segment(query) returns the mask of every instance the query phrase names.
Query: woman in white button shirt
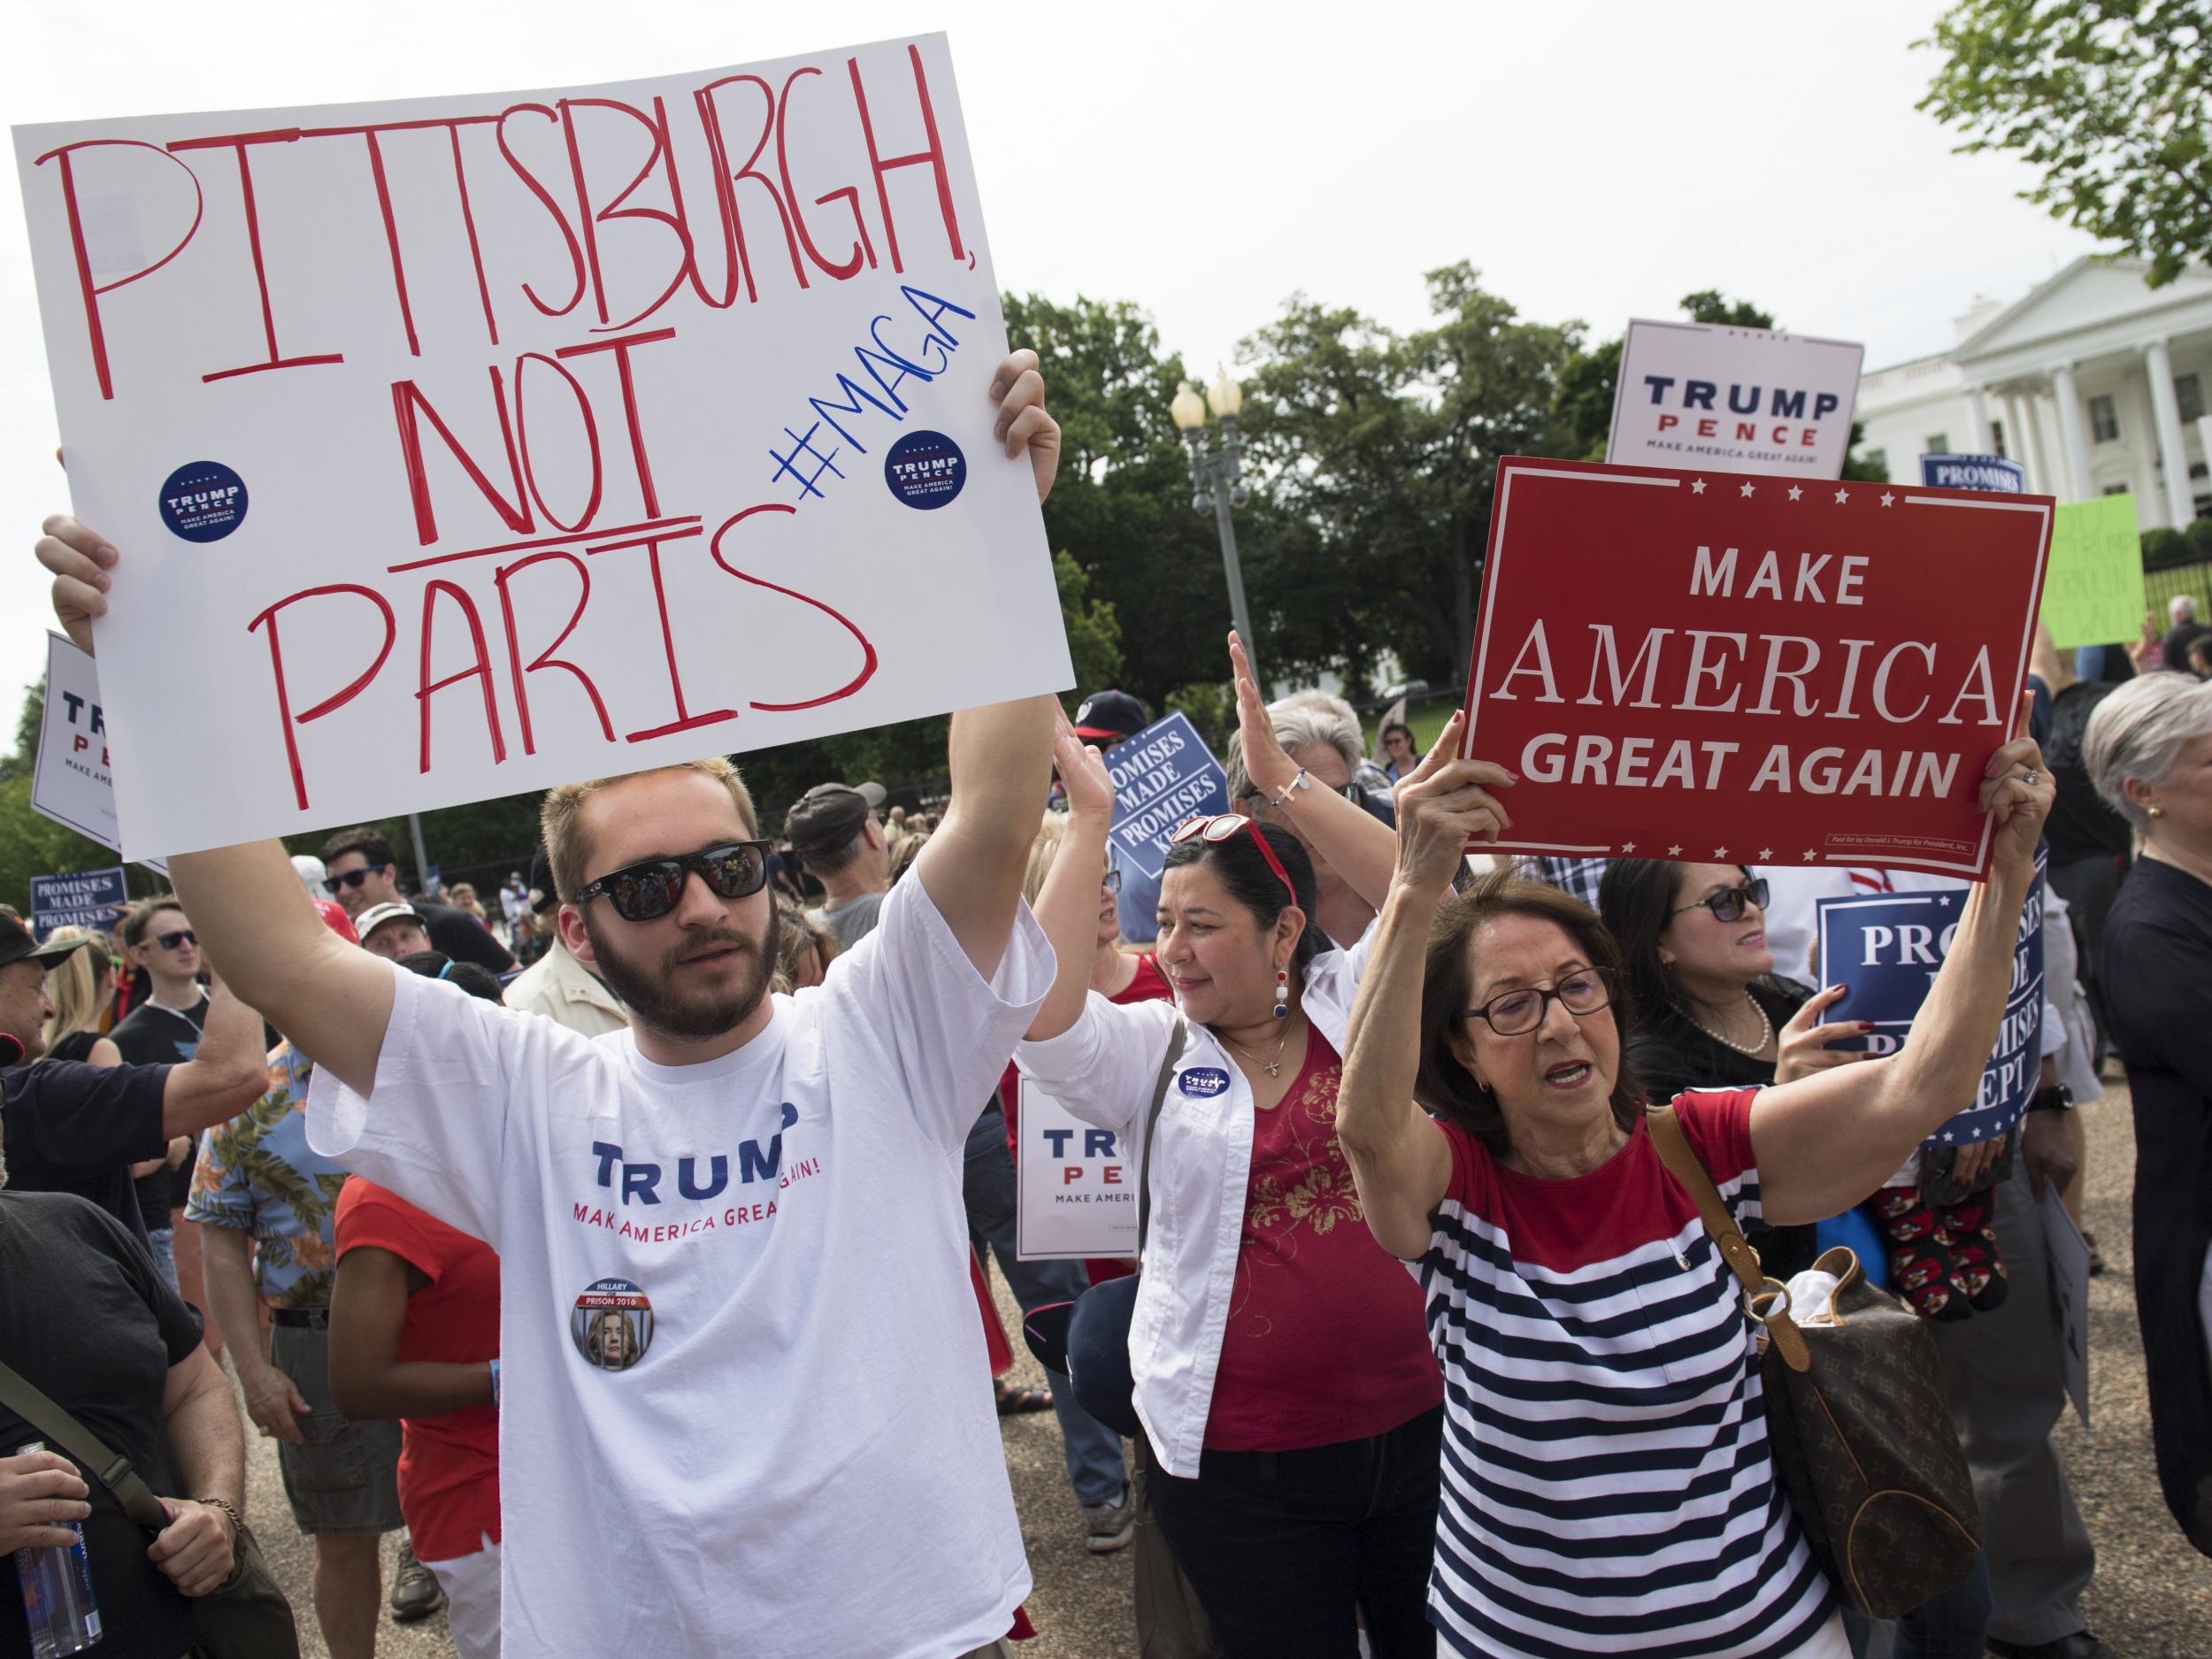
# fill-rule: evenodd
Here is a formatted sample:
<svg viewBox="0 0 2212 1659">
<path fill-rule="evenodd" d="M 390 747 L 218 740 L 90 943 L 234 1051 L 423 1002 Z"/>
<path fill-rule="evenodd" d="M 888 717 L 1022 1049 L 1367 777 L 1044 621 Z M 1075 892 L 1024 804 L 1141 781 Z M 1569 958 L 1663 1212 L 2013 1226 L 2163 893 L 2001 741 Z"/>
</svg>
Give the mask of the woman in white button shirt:
<svg viewBox="0 0 2212 1659">
<path fill-rule="evenodd" d="M 1395 848 L 1389 830 L 1334 791 L 1311 787 L 1281 749 L 1240 653 L 1234 652 L 1246 763 L 1276 822 L 1226 816 L 1187 824 L 1167 858 L 1159 905 L 1158 958 L 1177 1001 L 1118 1006 L 1087 990 L 1100 867 L 1114 797 L 1102 762 L 1066 730 L 1059 751 L 1071 806 L 1066 840 L 1036 907 L 1063 968 L 1017 1057 L 1023 1070 L 1078 1117 L 1138 1139 L 1180 1013 L 1188 1033 L 1165 1093 L 1151 1165 L 1150 1234 L 1129 1339 L 1136 1411 L 1148 1431 L 1152 1507 L 1231 1659 L 1352 1659 L 1358 1619 L 1378 1659 L 1434 1654 L 1424 1606 L 1437 1505 L 1441 1383 L 1425 1340 L 1418 1287 L 1369 1237 L 1335 1132 L 1335 1083 L 1365 946 L 1336 949 L 1308 925 L 1315 888 L 1312 862 L 1284 818 L 1370 902 L 1386 890 Z"/>
</svg>

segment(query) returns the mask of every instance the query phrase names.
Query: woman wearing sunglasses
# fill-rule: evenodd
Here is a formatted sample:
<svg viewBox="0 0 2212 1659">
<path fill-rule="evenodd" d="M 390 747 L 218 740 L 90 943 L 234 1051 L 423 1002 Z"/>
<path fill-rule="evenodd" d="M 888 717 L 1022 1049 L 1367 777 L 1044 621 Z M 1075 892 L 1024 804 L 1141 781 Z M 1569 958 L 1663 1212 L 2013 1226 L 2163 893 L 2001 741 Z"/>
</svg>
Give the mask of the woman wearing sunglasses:
<svg viewBox="0 0 2212 1659">
<path fill-rule="evenodd" d="M 1639 1017 L 1626 1035 L 1629 1061 L 1652 1099 L 1664 1101 L 1686 1089 L 1785 1082 L 1864 1057 L 1824 1046 L 1870 1029 L 1860 1022 L 1823 1023 L 1820 1016 L 1843 995 L 1839 986 L 1819 992 L 1778 975 L 1764 929 L 1768 884 L 1740 865 L 1624 859 L 1609 863 L 1600 887 L 1600 909 L 1623 954 L 1623 977 Z M 1781 1279 L 1812 1263 L 1816 1252 L 1813 1226 L 1772 1229 L 1752 1238 L 1770 1271 Z"/>
<path fill-rule="evenodd" d="M 1763 1390 L 1737 1281 L 1645 1126 L 1647 1094 L 1624 1047 L 1636 1012 L 1618 942 L 1586 905 L 1501 872 L 1455 898 L 1448 888 L 1469 838 L 1500 835 L 1497 803 L 1437 762 L 1455 748 L 1449 732 L 1398 793 L 1400 858 L 1373 941 L 1340 1094 L 1339 1127 L 1371 1229 L 1384 1248 L 1417 1265 L 1449 1402 L 1431 1611 L 1452 1651 L 1468 1655 L 1639 1651 L 1722 1659 L 1845 1659 L 1850 1651 L 1832 1591 L 1776 1479 L 1765 1431 Z M 1692 1091 L 1672 1102 L 1681 1131 L 1738 1222 L 1809 1223 L 1872 1192 L 1932 1129 L 1973 1100 L 2004 1010 L 2016 932 L 2053 788 L 2032 741 L 1998 749 L 1979 783 L 1979 804 L 1993 820 L 1993 859 L 1901 1053 L 1748 1088 Z M 1741 898 L 1688 918 L 1755 960 Z M 1680 905 L 1745 885 L 1740 869 L 1691 873 Z"/>
<path fill-rule="evenodd" d="M 1367 943 L 1336 949 L 1311 926 L 1316 882 L 1304 840 L 1372 904 L 1386 890 L 1394 849 L 1390 831 L 1332 788 L 1302 787 L 1303 772 L 1284 753 L 1239 653 L 1237 687 L 1246 765 L 1271 805 L 1268 823 L 1237 816 L 1193 818 L 1178 830 L 1164 863 L 1156 952 L 1176 1001 L 1116 1004 L 1089 985 L 1103 908 L 1098 885 L 1114 794 L 1100 757 L 1064 729 L 1057 754 L 1071 800 L 1068 831 L 1035 908 L 1060 960 L 1060 975 L 1016 1056 L 1023 1071 L 1077 1117 L 1127 1137 L 1134 1153 L 1179 1025 L 1185 1035 L 1165 1084 L 1149 1168 L 1150 1230 L 1128 1344 L 1151 1508 L 1231 1659 L 1352 1659 L 1362 1624 L 1377 1659 L 1434 1653 L 1424 1604 L 1438 1502 L 1441 1383 L 1424 1333 L 1418 1287 L 1369 1237 L 1335 1131 L 1337 1080 Z"/>
</svg>

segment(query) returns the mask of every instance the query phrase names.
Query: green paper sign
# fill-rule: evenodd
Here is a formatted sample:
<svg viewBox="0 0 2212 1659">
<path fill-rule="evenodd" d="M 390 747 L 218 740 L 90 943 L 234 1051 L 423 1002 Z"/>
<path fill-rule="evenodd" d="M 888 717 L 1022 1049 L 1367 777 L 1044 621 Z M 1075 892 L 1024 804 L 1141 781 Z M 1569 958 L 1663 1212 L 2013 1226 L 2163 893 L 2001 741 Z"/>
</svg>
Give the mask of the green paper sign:
<svg viewBox="0 0 2212 1659">
<path fill-rule="evenodd" d="M 2132 641 L 2139 635 L 2146 603 L 2135 505 L 2131 495 L 2121 494 L 2057 506 L 2041 606 L 2041 618 L 2058 649 Z"/>
</svg>

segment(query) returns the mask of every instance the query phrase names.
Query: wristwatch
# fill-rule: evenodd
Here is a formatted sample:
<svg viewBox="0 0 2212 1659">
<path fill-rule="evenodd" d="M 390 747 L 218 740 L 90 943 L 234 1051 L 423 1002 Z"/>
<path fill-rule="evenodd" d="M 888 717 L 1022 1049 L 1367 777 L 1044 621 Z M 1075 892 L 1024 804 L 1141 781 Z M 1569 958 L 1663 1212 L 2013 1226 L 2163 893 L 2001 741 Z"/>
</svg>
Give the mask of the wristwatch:
<svg viewBox="0 0 2212 1659">
<path fill-rule="evenodd" d="M 2030 1112 L 2043 1111 L 2066 1111 L 2073 1110 L 2076 1104 L 2072 1093 L 2065 1084 L 2061 1083 L 2040 1087 L 2032 1097 L 2025 1110 Z"/>
</svg>

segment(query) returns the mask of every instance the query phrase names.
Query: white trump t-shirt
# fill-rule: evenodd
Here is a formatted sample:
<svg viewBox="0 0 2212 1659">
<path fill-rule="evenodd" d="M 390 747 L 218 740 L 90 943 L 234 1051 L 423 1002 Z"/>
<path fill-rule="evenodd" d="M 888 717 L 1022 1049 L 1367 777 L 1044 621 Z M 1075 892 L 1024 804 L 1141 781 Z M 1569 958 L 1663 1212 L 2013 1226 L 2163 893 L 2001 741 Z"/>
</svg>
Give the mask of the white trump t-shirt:
<svg viewBox="0 0 2212 1659">
<path fill-rule="evenodd" d="M 583 1655 L 945 1659 L 1004 1635 L 1031 1585 L 1005 1469 L 970 1275 L 961 1178 L 964 1139 L 1055 973 L 1051 949 L 1025 908 L 993 981 L 980 979 L 917 879 L 891 891 L 877 931 L 833 964 L 822 986 L 776 999 L 764 1032 L 721 1060 L 670 1068 L 643 1060 L 627 1030 L 594 1040 L 401 970 L 373 1094 L 366 1101 L 320 1070 L 309 1109 L 313 1147 L 497 1249 L 501 1256 L 503 1650 L 507 1659 Z"/>
</svg>

